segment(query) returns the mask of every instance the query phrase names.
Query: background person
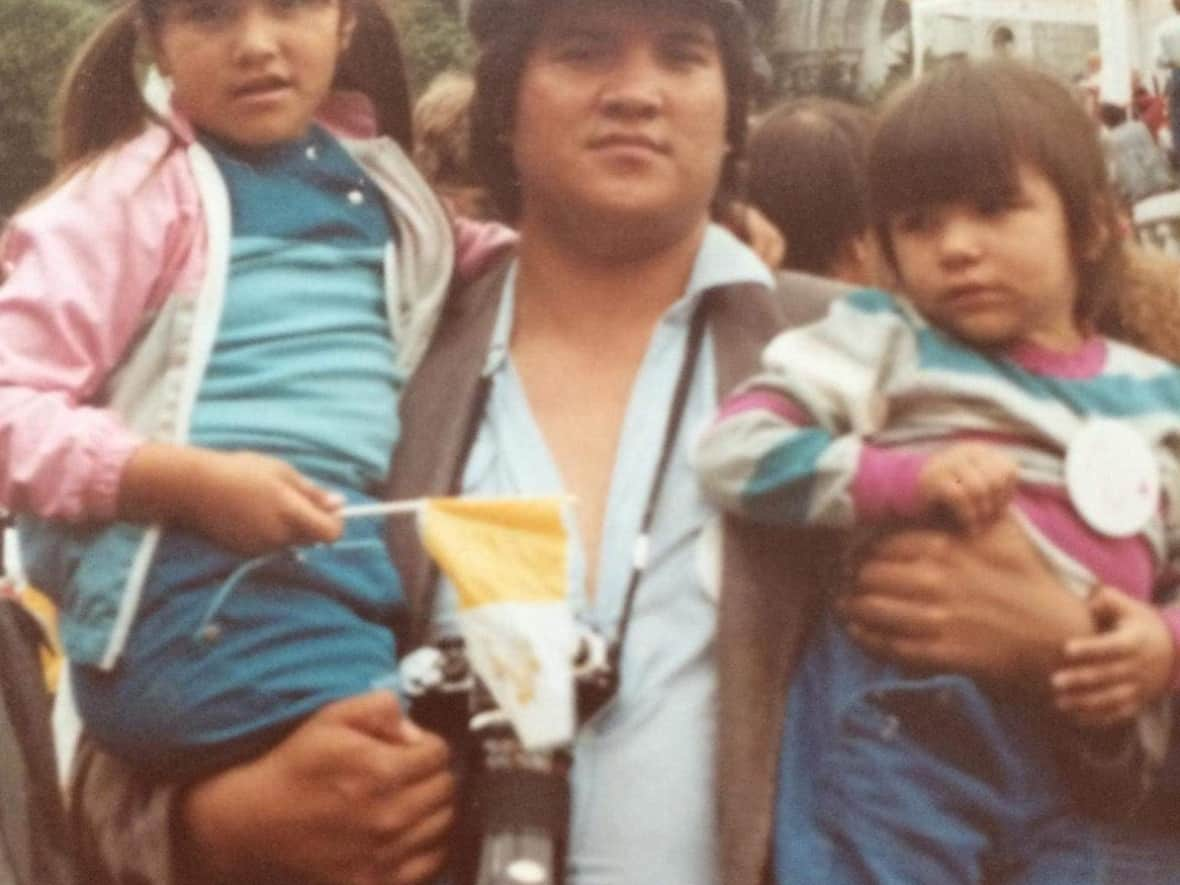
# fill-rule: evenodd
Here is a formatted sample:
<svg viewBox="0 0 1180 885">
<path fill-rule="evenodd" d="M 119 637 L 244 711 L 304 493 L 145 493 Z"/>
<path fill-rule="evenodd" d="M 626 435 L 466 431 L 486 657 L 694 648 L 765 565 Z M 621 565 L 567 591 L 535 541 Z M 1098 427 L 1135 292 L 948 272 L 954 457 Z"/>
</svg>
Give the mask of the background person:
<svg viewBox="0 0 1180 885">
<path fill-rule="evenodd" d="M 415 141 L 413 157 L 422 173 L 456 214 L 470 218 L 489 218 L 494 210 L 473 168 L 470 153 L 470 106 L 474 92 L 474 83 L 470 75 L 455 71 L 444 71 L 431 82 L 414 105 L 413 122 Z"/>
<path fill-rule="evenodd" d="M 866 285 L 877 278 L 878 254 L 869 224 L 866 165 L 872 118 L 867 110 L 831 98 L 792 99 L 772 109 L 756 124 L 750 139 L 745 189 L 753 206 L 765 214 L 783 234 L 787 246 L 781 267 Z"/>
</svg>

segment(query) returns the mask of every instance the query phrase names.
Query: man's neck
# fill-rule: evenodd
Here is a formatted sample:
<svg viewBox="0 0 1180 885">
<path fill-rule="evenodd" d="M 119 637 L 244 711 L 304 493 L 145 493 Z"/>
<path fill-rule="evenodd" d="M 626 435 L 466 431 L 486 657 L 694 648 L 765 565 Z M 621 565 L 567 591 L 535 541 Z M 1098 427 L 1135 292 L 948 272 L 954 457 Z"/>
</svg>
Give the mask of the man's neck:
<svg viewBox="0 0 1180 885">
<path fill-rule="evenodd" d="M 522 224 L 516 285 L 516 323 L 554 331 L 565 329 L 590 342 L 616 330 L 623 332 L 649 331 L 667 309 L 682 296 L 690 277 L 708 220 L 702 217 L 701 223 L 686 233 L 639 256 L 586 249 L 586 243 L 572 243 Z"/>
</svg>

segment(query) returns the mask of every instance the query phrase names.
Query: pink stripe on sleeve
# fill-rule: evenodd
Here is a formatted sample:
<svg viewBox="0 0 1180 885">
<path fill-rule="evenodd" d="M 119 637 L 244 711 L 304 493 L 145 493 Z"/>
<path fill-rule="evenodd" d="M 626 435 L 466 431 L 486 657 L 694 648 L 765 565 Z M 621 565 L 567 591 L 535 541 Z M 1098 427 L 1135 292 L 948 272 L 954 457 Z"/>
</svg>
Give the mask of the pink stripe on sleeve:
<svg viewBox="0 0 1180 885">
<path fill-rule="evenodd" d="M 729 397 L 722 404 L 717 420 L 721 421 L 739 414 L 756 410 L 767 411 L 781 418 L 786 422 L 796 426 L 810 426 L 816 422 L 805 410 L 789 397 L 767 389 L 757 389 Z"/>
<path fill-rule="evenodd" d="M 919 494 L 919 477 L 928 457 L 919 453 L 867 445 L 862 446 L 857 472 L 851 487 L 851 494 L 859 519 L 877 520 L 892 516 L 905 517 L 918 517 L 922 510 Z"/>
</svg>

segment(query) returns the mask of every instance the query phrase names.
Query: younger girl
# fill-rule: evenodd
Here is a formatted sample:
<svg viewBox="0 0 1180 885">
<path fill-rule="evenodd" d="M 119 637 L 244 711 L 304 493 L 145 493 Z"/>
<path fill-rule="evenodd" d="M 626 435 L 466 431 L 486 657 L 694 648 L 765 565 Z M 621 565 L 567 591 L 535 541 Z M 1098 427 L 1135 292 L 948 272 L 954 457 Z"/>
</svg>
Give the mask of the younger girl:
<svg viewBox="0 0 1180 885">
<path fill-rule="evenodd" d="M 1037 697 L 997 697 L 961 675 L 908 673 L 864 653 L 830 614 L 824 618 L 792 688 L 783 742 L 776 830 L 776 869 L 780 882 L 867 883 L 1090 882 L 1102 869 L 1093 824 L 1078 811 L 1069 789 L 1081 763 L 1099 802 L 1119 804 L 1116 786 L 1137 795 L 1143 758 L 1161 756 L 1160 717 L 1141 713 L 1173 688 L 1180 610 L 1161 615 L 1149 605 L 1180 545 L 1180 373 L 1168 363 L 1094 334 L 1116 285 L 1118 249 L 1102 154 L 1089 121 L 1065 88 L 1049 77 L 1011 62 L 952 65 L 921 81 L 888 108 L 872 143 L 869 168 L 871 200 L 882 248 L 908 297 L 861 290 L 836 303 L 824 322 L 779 336 L 764 352 L 764 371 L 730 398 L 700 448 L 703 482 L 713 497 L 738 514 L 770 523 L 886 526 L 893 520 L 953 518 L 965 531 L 977 530 L 1011 509 L 1072 590 L 1094 594 L 1092 612 L 1105 633 L 1073 643 L 1053 686 L 1063 721 L 1054 723 Z"/>
<path fill-rule="evenodd" d="M 365 691 L 395 666 L 392 624 L 403 607 L 398 576 L 388 561 L 379 520 L 342 521 L 341 505 L 380 493 L 398 432 L 397 393 L 421 353 L 451 273 L 452 240 L 448 219 L 397 143 L 408 140 L 408 103 L 393 26 L 376 0 L 133 0 L 116 11 L 82 52 L 66 85 L 62 127 L 66 177 L 12 221 L 3 245 L 0 338 L 0 505 L 22 516 L 18 530 L 31 579 L 57 595 L 80 710 L 93 737 L 133 762 L 186 778 L 257 752 L 326 701 Z M 147 109 L 133 71 L 138 32 L 146 36 L 156 67 L 170 82 L 170 107 Z"/>
</svg>

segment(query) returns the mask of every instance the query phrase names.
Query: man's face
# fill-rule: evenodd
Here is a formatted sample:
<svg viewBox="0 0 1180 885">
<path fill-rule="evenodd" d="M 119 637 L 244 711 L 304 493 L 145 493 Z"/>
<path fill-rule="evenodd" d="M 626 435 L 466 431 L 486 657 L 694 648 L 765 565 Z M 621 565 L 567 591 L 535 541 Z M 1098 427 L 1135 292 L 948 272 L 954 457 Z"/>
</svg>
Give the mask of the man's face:
<svg viewBox="0 0 1180 885">
<path fill-rule="evenodd" d="M 703 20 L 660 6 L 640 8 L 626 0 L 605 0 L 601 2 L 550 4 L 537 40 L 528 57 L 520 83 L 512 138 L 522 197 L 521 225 L 566 219 L 593 235 L 586 227 L 601 224 L 610 231 L 632 231 L 644 237 L 682 234 L 703 224 L 719 181 L 721 166 L 728 148 L 725 141 L 727 94 L 721 56 L 714 28 Z"/>
</svg>

